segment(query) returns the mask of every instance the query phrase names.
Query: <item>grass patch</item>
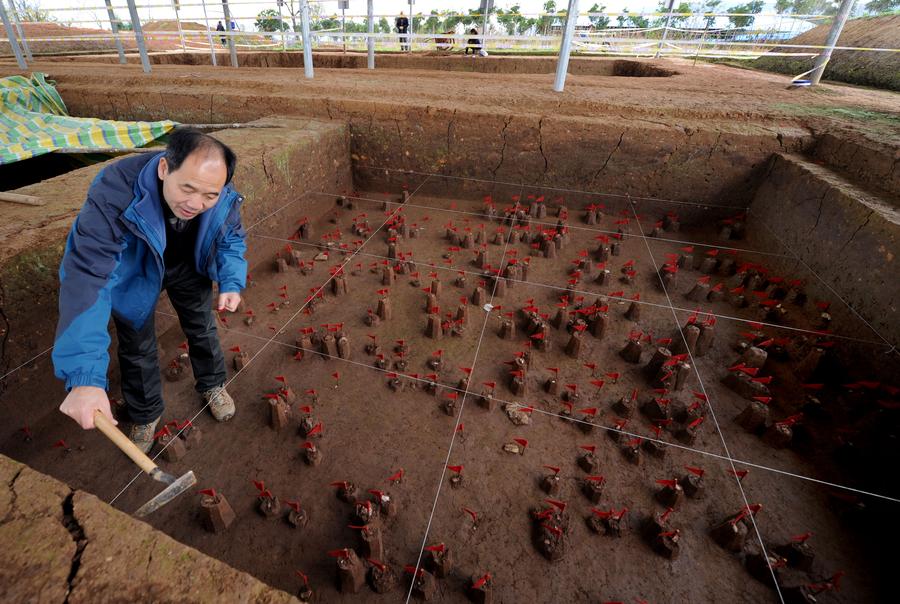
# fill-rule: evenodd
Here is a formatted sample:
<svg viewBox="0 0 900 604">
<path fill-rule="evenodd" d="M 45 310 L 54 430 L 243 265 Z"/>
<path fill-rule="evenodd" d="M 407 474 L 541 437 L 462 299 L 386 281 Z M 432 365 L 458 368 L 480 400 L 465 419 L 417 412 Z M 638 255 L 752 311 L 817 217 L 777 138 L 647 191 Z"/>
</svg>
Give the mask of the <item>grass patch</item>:
<svg viewBox="0 0 900 604">
<path fill-rule="evenodd" d="M 874 122 L 895 127 L 900 127 L 900 115 L 860 109 L 835 107 L 821 107 L 796 104 L 780 103 L 773 106 L 776 110 L 795 115 L 822 117 L 828 117 L 843 120 L 859 121 L 869 123 Z"/>
</svg>

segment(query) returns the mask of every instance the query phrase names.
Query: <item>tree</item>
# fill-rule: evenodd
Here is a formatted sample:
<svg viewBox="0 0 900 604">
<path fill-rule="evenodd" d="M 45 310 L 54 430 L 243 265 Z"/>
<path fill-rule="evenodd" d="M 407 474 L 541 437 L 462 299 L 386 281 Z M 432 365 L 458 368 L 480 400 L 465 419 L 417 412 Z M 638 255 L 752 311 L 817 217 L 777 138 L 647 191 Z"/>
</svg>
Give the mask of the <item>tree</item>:
<svg viewBox="0 0 900 604">
<path fill-rule="evenodd" d="M 537 18 L 537 26 L 540 33 L 546 36 L 549 32 L 556 12 L 556 4 L 554 0 L 547 0 L 543 6 L 543 14 Z"/>
<path fill-rule="evenodd" d="M 312 22 L 310 26 L 311 29 L 319 31 L 324 30 L 329 30 L 340 29 L 341 22 L 337 15 L 333 15 L 329 17 L 321 17 L 314 19 L 311 18 Z"/>
<path fill-rule="evenodd" d="M 274 32 L 287 31 L 289 27 L 279 16 L 277 11 L 273 9 L 266 9 L 259 12 L 256 19 L 255 24 L 257 31 L 266 32 Z"/>
<path fill-rule="evenodd" d="M 367 18 L 363 18 L 361 22 L 357 22 L 352 19 L 347 20 L 345 24 L 345 33 L 367 33 L 368 25 Z"/>
<path fill-rule="evenodd" d="M 686 2 L 682 2 L 676 6 L 673 3 L 672 12 L 681 14 L 674 14 L 669 18 L 668 23 L 670 27 L 678 27 L 686 22 L 691 18 L 685 13 L 692 13 L 694 9 Z M 666 16 L 669 12 L 667 0 L 660 0 L 655 12 L 664 13 L 659 17 L 654 20 L 654 26 L 663 26 L 666 22 Z"/>
<path fill-rule="evenodd" d="M 379 33 L 391 33 L 391 27 L 386 17 L 381 17 L 377 25 L 376 31 Z"/>
<path fill-rule="evenodd" d="M 748 28 L 753 24 L 755 17 L 751 15 L 747 15 L 748 13 L 757 14 L 762 11 L 764 4 L 764 0 L 753 0 L 745 4 L 734 6 L 728 9 L 728 13 L 735 13 L 746 14 L 741 16 L 737 16 L 733 15 L 728 17 L 729 21 L 734 28 Z"/>
<path fill-rule="evenodd" d="M 723 0 L 708 0 L 701 5 L 700 10 L 704 13 L 715 13 Z M 716 18 L 715 16 L 710 15 L 703 17 L 703 23 L 705 27 L 710 28 L 714 25 Z"/>
<path fill-rule="evenodd" d="M 287 10 L 291 23 L 291 30 L 295 32 L 295 33 L 300 31 L 297 20 L 300 16 L 301 8 L 301 0 L 283 0 L 282 7 Z M 317 10 L 320 5 L 316 4 L 315 6 Z"/>
<path fill-rule="evenodd" d="M 430 14 L 424 23 L 426 31 L 430 31 L 432 33 L 436 33 L 437 29 L 441 22 L 439 17 L 439 13 L 435 10 L 431 10 Z"/>
<path fill-rule="evenodd" d="M 840 0 L 776 0 L 775 5 L 776 12 L 780 14 L 811 15 L 832 15 L 836 13 L 840 4 Z"/>
<path fill-rule="evenodd" d="M 605 29 L 608 27 L 610 20 L 608 16 L 604 15 L 599 15 L 593 16 L 592 14 L 589 19 L 594 29 L 599 30 Z M 601 6 L 595 3 L 588 9 L 588 13 L 601 13 L 606 10 L 606 6 Z"/>
<path fill-rule="evenodd" d="M 418 32 L 421 24 L 423 21 L 423 14 L 420 12 L 411 16 L 410 21 L 411 27 L 409 32 L 414 34 Z"/>
<path fill-rule="evenodd" d="M 865 5 L 865 13 L 876 15 L 879 14 L 889 13 L 900 9 L 900 0 L 872 0 Z"/>
<path fill-rule="evenodd" d="M 516 15 L 520 10 L 520 5 L 514 5 L 507 11 L 501 8 L 497 10 L 497 21 L 505 31 L 508 36 L 516 35 L 520 16 Z"/>
<path fill-rule="evenodd" d="M 645 28 L 649 27 L 649 20 L 641 15 L 632 15 L 628 9 L 629 8 L 623 8 L 622 13 L 615 18 L 619 27 Z"/>
<path fill-rule="evenodd" d="M 639 15 L 633 15 L 629 17 L 630 25 L 636 28 L 648 28 L 650 24 L 649 23 L 649 19 L 643 16 Z"/>
<path fill-rule="evenodd" d="M 21 22 L 51 22 L 57 20 L 50 15 L 48 10 L 40 8 L 39 3 L 35 0 L 10 0 L 10 4 Z"/>
</svg>

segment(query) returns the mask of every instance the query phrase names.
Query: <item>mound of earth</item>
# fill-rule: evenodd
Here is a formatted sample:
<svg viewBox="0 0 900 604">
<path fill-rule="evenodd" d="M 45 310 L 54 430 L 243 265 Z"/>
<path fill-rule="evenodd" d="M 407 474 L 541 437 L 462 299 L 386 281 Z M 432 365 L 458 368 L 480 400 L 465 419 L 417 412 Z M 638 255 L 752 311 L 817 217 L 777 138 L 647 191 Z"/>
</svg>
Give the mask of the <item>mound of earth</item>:
<svg viewBox="0 0 900 604">
<path fill-rule="evenodd" d="M 32 53 L 36 55 L 53 54 L 115 52 L 116 46 L 109 30 L 68 26 L 57 23 L 42 22 L 40 23 L 23 23 L 22 27 Z M 147 40 L 148 51 L 160 51 L 180 48 L 179 40 L 176 36 L 171 38 Z M 135 51 L 137 46 L 131 31 L 126 31 L 122 40 L 125 51 Z M 12 55 L 8 39 L 4 36 L 0 36 L 0 55 Z"/>
<path fill-rule="evenodd" d="M 176 20 L 154 20 L 142 24 L 144 31 L 178 31 L 178 26 Z M 202 24 L 196 22 L 182 21 L 181 26 L 182 30 L 187 31 L 206 31 L 207 27 Z"/>
<path fill-rule="evenodd" d="M 835 50 L 824 72 L 824 79 L 900 91 L 900 53 L 892 52 Z M 900 15 L 886 15 L 875 17 L 864 17 L 850 20 L 846 23 L 838 42 L 838 46 L 866 48 L 900 48 Z M 751 63 L 756 68 L 792 75 L 798 75 L 812 68 L 814 64 L 814 57 L 798 57 L 764 56 Z M 793 45 L 824 45 L 831 25 L 826 23 L 787 41 Z M 771 52 L 800 52 L 797 48 L 776 47 Z"/>
</svg>

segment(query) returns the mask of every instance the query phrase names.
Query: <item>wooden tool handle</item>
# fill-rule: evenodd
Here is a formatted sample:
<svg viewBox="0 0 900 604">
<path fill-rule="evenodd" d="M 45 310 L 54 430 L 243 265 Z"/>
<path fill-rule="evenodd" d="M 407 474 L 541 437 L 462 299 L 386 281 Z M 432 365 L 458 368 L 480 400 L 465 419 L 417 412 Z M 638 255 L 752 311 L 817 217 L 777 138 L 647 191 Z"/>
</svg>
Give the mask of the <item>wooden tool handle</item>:
<svg viewBox="0 0 900 604">
<path fill-rule="evenodd" d="M 146 473 L 149 474 L 158 466 L 145 454 L 127 437 L 101 412 L 97 410 L 94 415 L 94 419 L 95 427 L 108 438 L 137 465 Z"/>
<path fill-rule="evenodd" d="M 0 201 L 36 206 L 42 206 L 46 204 L 46 201 L 36 196 L 12 193 L 8 192 L 0 192 Z"/>
</svg>

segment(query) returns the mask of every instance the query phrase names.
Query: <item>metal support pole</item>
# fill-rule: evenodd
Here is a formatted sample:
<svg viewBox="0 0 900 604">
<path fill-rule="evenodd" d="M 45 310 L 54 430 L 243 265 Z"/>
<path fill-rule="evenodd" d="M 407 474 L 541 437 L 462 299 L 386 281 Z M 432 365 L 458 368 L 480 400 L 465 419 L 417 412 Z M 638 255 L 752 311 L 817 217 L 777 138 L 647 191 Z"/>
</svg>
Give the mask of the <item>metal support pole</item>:
<svg viewBox="0 0 900 604">
<path fill-rule="evenodd" d="M 709 22 L 707 21 L 704 31 L 701 37 L 700 43 L 698 45 L 697 50 L 694 57 L 693 66 L 695 66 L 703 45 L 705 41 L 705 38 L 708 32 L 709 28 Z"/>
<path fill-rule="evenodd" d="M 26 57 L 29 62 L 34 60 L 23 29 L 22 28 L 20 20 L 14 2 L 10 0 L 10 13 L 14 26 L 16 30 Z"/>
<path fill-rule="evenodd" d="M 228 0 L 222 0 L 225 22 L 226 20 L 225 28 L 228 35 L 228 43 L 232 67 L 238 67 L 238 62 L 235 45 L 234 36 L 234 31 L 231 27 L 231 20 L 230 11 L 228 5 Z"/>
<path fill-rule="evenodd" d="M 178 0 L 172 0 L 173 8 L 175 13 L 178 32 L 183 53 L 186 53 L 185 39 L 183 29 L 180 21 Z"/>
<path fill-rule="evenodd" d="M 813 69 L 810 73 L 809 79 L 811 85 L 817 85 L 819 82 L 829 61 L 844 26 L 851 12 L 855 0 L 843 0 L 833 23 L 825 44 L 826 48 L 822 52 L 817 58 Z"/>
<path fill-rule="evenodd" d="M 284 29 L 283 14 L 283 0 L 277 0 L 277 3 L 279 15 L 278 25 L 282 43 L 282 51 L 286 53 L 286 38 Z"/>
<path fill-rule="evenodd" d="M 571 48 L 571 44 L 578 15 L 578 0 L 569 0 L 565 26 L 558 58 L 557 69 L 554 87 L 554 91 L 558 92 L 562 92 L 564 88 Z"/>
<path fill-rule="evenodd" d="M 341 11 L 341 21 L 342 43 L 342 53 L 346 54 L 347 45 L 346 42 L 345 16 L 345 10 L 342 6 Z"/>
<path fill-rule="evenodd" d="M 206 7 L 205 0 L 202 0 L 202 6 L 204 17 L 204 21 L 206 29 L 208 41 L 211 57 L 211 62 L 212 66 L 217 66 L 216 49 L 210 29 L 207 11 Z"/>
<path fill-rule="evenodd" d="M 19 68 L 23 70 L 27 70 L 27 65 L 23 57 L 17 40 L 12 26 L 5 9 L 3 0 L 0 0 L 0 18 L 2 21 L 7 34 L 8 39 Z"/>
<path fill-rule="evenodd" d="M 126 64 L 126 59 L 123 45 L 119 35 L 119 24 L 113 9 L 111 0 L 105 0 L 108 16 L 111 26 L 111 30 L 114 36 L 116 46 L 119 57 L 120 64 Z"/>
<path fill-rule="evenodd" d="M 481 49 L 486 51 L 486 43 L 487 41 L 485 37 L 488 35 L 489 19 L 491 10 L 493 7 L 493 0 L 483 0 L 482 4 L 483 6 L 483 20 L 481 44 Z"/>
<path fill-rule="evenodd" d="M 414 0 L 408 0 L 409 10 L 409 24 L 408 33 L 406 34 L 407 52 L 412 52 L 412 36 L 415 32 L 414 31 L 414 19 L 413 10 Z"/>
<path fill-rule="evenodd" d="M 305 77 L 311 80 L 314 76 L 310 31 L 310 17 L 309 6 L 307 0 L 301 0 L 301 32 L 303 47 L 303 58 Z"/>
<path fill-rule="evenodd" d="M 367 40 L 367 65 L 368 69 L 375 69 L 375 40 L 373 36 L 374 32 L 374 0 L 367 0 L 367 29 L 368 33 Z"/>
<path fill-rule="evenodd" d="M 669 0 L 666 17 L 664 25 L 663 32 L 659 43 L 658 44 L 654 58 L 659 58 L 661 50 L 663 44 L 667 38 L 668 30 L 671 17 L 671 13 L 674 5 L 674 0 Z"/>
<path fill-rule="evenodd" d="M 134 33 L 140 56 L 144 73 L 150 73 L 151 69 L 140 20 L 134 0 L 127 0 L 130 15 Z"/>
</svg>

